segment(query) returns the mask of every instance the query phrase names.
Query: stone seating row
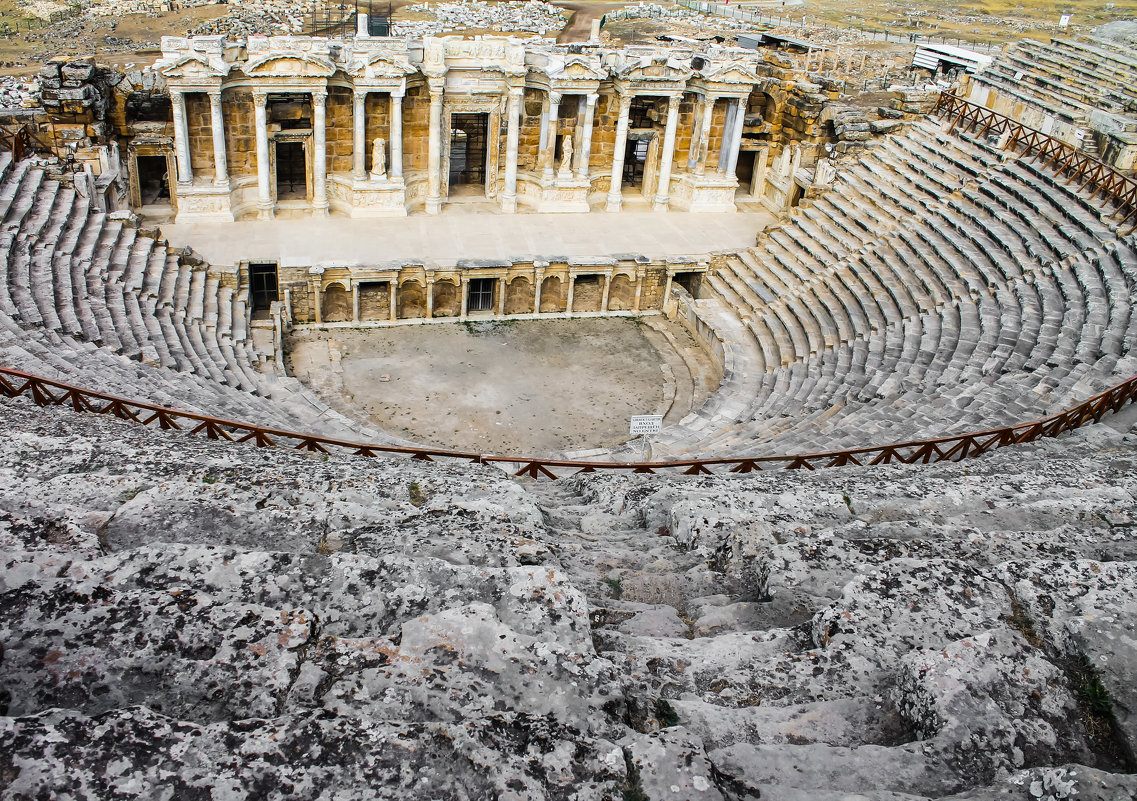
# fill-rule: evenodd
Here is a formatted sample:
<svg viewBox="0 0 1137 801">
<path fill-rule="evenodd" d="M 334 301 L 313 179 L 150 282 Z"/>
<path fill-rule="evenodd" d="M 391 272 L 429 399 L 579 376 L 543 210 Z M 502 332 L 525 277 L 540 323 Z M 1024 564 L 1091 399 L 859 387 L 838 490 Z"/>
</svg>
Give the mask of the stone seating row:
<svg viewBox="0 0 1137 801">
<path fill-rule="evenodd" d="M 0 157 L 0 363 L 111 393 L 206 414 L 256 422 L 267 426 L 316 431 L 357 438 L 365 431 L 372 440 L 395 441 L 336 414 L 295 381 L 262 372 L 263 357 L 253 347 L 247 324 L 246 290 L 224 285 L 203 266 L 169 248 L 165 242 L 141 231 L 124 215 L 102 213 L 64 181 L 52 180 L 32 160 L 13 161 L 9 152 Z"/>
<path fill-rule="evenodd" d="M 1128 355 L 1137 340 L 1132 310 L 1137 252 L 1133 241 L 1120 239 L 1077 189 L 1026 160 L 1012 159 L 977 140 L 944 135 L 926 124 L 886 141 L 841 173 L 835 190 L 780 228 L 767 232 L 756 247 L 722 259 L 705 286 L 745 324 L 741 329 L 758 344 L 756 363 L 766 369 L 741 416 L 720 428 L 663 432 L 659 454 L 726 453 L 748 446 L 787 451 L 821 450 L 994 426 L 1053 413 L 1126 378 L 1137 365 Z M 830 242 L 818 239 L 818 208 L 839 209 L 844 187 L 857 187 L 859 194 L 848 206 L 871 220 L 891 209 L 922 212 L 838 257 Z M 905 154 L 932 165 L 931 147 L 954 174 L 967 176 L 952 193 L 920 169 L 881 169 Z"/>
</svg>

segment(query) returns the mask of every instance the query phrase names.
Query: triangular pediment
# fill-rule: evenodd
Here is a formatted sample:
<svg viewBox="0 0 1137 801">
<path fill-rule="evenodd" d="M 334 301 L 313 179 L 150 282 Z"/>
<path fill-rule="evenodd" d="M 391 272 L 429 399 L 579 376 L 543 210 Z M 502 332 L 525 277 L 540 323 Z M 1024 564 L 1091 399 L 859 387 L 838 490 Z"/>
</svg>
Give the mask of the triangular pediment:
<svg viewBox="0 0 1137 801">
<path fill-rule="evenodd" d="M 190 81 L 216 79 L 226 76 L 229 71 L 229 65 L 223 62 L 218 66 L 212 65 L 207 57 L 195 53 L 177 56 L 158 65 L 159 72 L 167 78 L 175 78 Z"/>
<path fill-rule="evenodd" d="M 585 58 L 577 57 L 570 59 L 555 69 L 550 69 L 548 73 L 550 78 L 560 80 L 589 81 L 597 81 L 602 80 L 607 76 L 599 64 L 591 64 Z"/>
<path fill-rule="evenodd" d="M 737 64 L 709 64 L 699 73 L 706 80 L 721 83 L 753 84 L 758 83 L 762 80 L 751 70 L 744 66 Z"/>
<path fill-rule="evenodd" d="M 669 60 L 657 59 L 646 60 L 627 65 L 619 71 L 618 76 L 625 81 L 666 82 L 683 82 L 693 73 L 690 67 L 678 65 Z"/>
</svg>

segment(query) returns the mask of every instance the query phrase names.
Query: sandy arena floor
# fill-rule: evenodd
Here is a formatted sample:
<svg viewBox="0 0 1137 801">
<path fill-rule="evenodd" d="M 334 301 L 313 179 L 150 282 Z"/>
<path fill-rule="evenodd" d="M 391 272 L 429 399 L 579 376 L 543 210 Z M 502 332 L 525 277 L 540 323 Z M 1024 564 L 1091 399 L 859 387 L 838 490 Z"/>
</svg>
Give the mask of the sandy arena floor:
<svg viewBox="0 0 1137 801">
<path fill-rule="evenodd" d="M 666 414 L 669 421 L 684 415 L 718 385 L 716 378 L 685 366 L 706 359 L 683 329 L 669 325 L 668 330 L 685 354 L 681 357 L 657 329 L 661 319 L 642 322 L 632 318 L 592 318 L 564 320 L 474 322 L 324 331 L 295 331 L 286 344 L 290 373 L 316 389 L 326 401 L 343 410 L 345 402 L 377 427 L 422 444 L 488 453 L 545 454 L 613 446 L 628 440 L 629 417 L 635 414 Z"/>
</svg>

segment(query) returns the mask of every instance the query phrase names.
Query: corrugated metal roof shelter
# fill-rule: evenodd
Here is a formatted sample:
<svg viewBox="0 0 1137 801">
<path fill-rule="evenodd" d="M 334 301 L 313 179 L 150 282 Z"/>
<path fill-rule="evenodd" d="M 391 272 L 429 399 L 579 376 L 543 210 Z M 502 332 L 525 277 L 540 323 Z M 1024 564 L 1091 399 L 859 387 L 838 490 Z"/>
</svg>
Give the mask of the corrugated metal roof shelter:
<svg viewBox="0 0 1137 801">
<path fill-rule="evenodd" d="M 955 68 L 963 68 L 969 73 L 974 73 L 992 63 L 994 57 L 956 46 L 925 43 L 918 47 L 913 58 L 912 66 L 925 68 L 933 71 L 948 70 Z"/>
<path fill-rule="evenodd" d="M 755 50 L 764 46 L 775 46 L 795 48 L 803 51 L 825 49 L 822 46 L 790 37 L 776 35 L 766 32 L 759 33 L 739 33 L 736 38 L 739 46 Z"/>
</svg>

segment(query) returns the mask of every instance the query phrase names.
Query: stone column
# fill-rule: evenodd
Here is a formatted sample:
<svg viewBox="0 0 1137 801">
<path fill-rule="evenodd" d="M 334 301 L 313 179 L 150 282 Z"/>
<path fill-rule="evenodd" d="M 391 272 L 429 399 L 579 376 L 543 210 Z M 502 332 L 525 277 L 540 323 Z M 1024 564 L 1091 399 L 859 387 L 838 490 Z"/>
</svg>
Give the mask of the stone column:
<svg viewBox="0 0 1137 801">
<path fill-rule="evenodd" d="M 540 306 L 541 302 L 542 286 L 544 278 L 544 268 L 540 267 L 535 267 L 534 274 L 534 314 L 540 314 Z"/>
<path fill-rule="evenodd" d="M 761 197 L 765 192 L 766 176 L 768 169 L 769 145 L 763 147 L 757 152 L 752 178 L 750 190 L 751 195 L 755 197 Z"/>
<path fill-rule="evenodd" d="M 735 101 L 736 110 L 733 129 L 730 133 L 729 140 L 728 161 L 726 167 L 726 175 L 731 178 L 735 173 L 745 120 L 745 100 L 740 98 Z"/>
<path fill-rule="evenodd" d="M 214 153 L 215 170 L 214 185 L 227 188 L 229 181 L 224 123 L 221 102 L 221 89 L 208 93 L 210 103 L 211 121 L 211 129 Z"/>
<path fill-rule="evenodd" d="M 193 179 L 186 122 L 184 94 L 181 90 L 172 90 L 170 94 L 172 105 L 177 173 L 177 183 L 192 183 Z"/>
<path fill-rule="evenodd" d="M 585 179 L 589 178 L 589 165 L 596 104 L 599 97 L 598 93 L 589 93 L 586 98 L 583 134 L 579 144 L 578 157 L 578 175 Z"/>
<path fill-rule="evenodd" d="M 659 177 L 656 195 L 653 201 L 653 211 L 667 211 L 669 207 L 669 187 L 673 162 L 680 97 L 674 94 L 669 99 Z"/>
<path fill-rule="evenodd" d="M 575 274 L 569 272 L 567 275 L 568 285 L 567 289 L 566 310 L 566 315 L 571 315 L 574 300 L 575 278 Z"/>
<path fill-rule="evenodd" d="M 499 295 L 497 305 L 498 309 L 497 313 L 499 317 L 504 316 L 505 312 L 506 295 L 507 281 L 505 276 L 498 279 Z"/>
<path fill-rule="evenodd" d="M 604 286 L 602 295 L 601 312 L 608 312 L 609 296 L 612 276 L 609 274 L 604 274 Z"/>
<path fill-rule="evenodd" d="M 270 165 L 269 144 L 267 132 L 267 92 L 254 92 L 256 150 L 258 182 L 258 219 L 272 219 L 274 215 L 274 205 L 270 180 Z M 319 304 L 317 300 L 317 309 Z"/>
<path fill-rule="evenodd" d="M 542 177 L 544 182 L 549 182 L 553 180 L 555 167 L 554 160 L 558 126 L 559 106 L 562 98 L 560 94 L 549 92 L 549 109 L 545 147 L 542 157 L 543 171 Z"/>
<path fill-rule="evenodd" d="M 366 157 L 366 135 L 365 105 L 367 94 L 366 90 L 355 90 L 353 98 L 353 180 L 361 181 L 367 178 Z"/>
<path fill-rule="evenodd" d="M 313 115 L 313 209 L 316 216 L 328 216 L 327 178 L 326 125 L 326 107 L 327 91 L 313 91 L 312 95 Z"/>
<path fill-rule="evenodd" d="M 435 283 L 434 278 L 427 278 L 426 285 L 426 319 L 433 319 L 433 290 Z"/>
<path fill-rule="evenodd" d="M 398 281 L 397 277 L 390 281 L 389 286 L 389 318 L 393 323 L 397 318 L 397 301 Z"/>
<path fill-rule="evenodd" d="M 352 281 L 353 318 L 353 322 L 358 323 L 360 318 L 360 308 L 359 285 L 357 281 Z"/>
<path fill-rule="evenodd" d="M 719 147 L 717 167 L 718 173 L 724 176 L 728 174 L 727 167 L 730 155 L 730 144 L 734 127 L 737 108 L 737 104 L 728 101 L 722 134 Z"/>
<path fill-rule="evenodd" d="M 468 315 L 468 279 L 466 276 L 462 276 L 460 280 L 461 305 L 460 312 L 460 319 L 465 320 Z"/>
<path fill-rule="evenodd" d="M 717 99 L 713 96 L 709 96 L 705 100 L 702 110 L 702 116 L 696 153 L 695 174 L 701 176 L 705 174 L 706 164 L 708 160 L 710 137 L 713 119 L 714 106 Z"/>
<path fill-rule="evenodd" d="M 619 113 L 613 155 L 610 185 L 607 201 L 606 210 L 610 212 L 619 212 L 622 206 L 621 183 L 629 122 L 629 114 L 632 97 L 619 95 Z"/>
<path fill-rule="evenodd" d="M 516 213 L 517 205 L 516 193 L 518 160 L 520 115 L 523 92 L 521 87 L 514 87 L 509 90 L 507 117 L 507 149 L 505 169 L 505 185 L 502 197 L 502 210 L 509 213 Z"/>
<path fill-rule="evenodd" d="M 402 148 L 403 142 L 402 119 L 402 104 L 405 90 L 401 89 L 396 92 L 390 92 L 390 113 L 389 138 L 390 158 L 389 173 L 392 178 L 401 178 L 403 174 L 403 163 Z"/>
<path fill-rule="evenodd" d="M 642 269 L 638 269 L 636 273 L 636 281 L 633 308 L 634 311 L 640 312 L 643 286 L 645 278 L 645 274 Z"/>
<path fill-rule="evenodd" d="M 443 87 L 441 83 L 435 84 L 432 80 L 430 87 L 429 129 L 428 148 L 428 192 L 426 202 L 426 213 L 431 214 L 439 214 L 441 207 L 441 135 L 443 96 Z"/>
</svg>

